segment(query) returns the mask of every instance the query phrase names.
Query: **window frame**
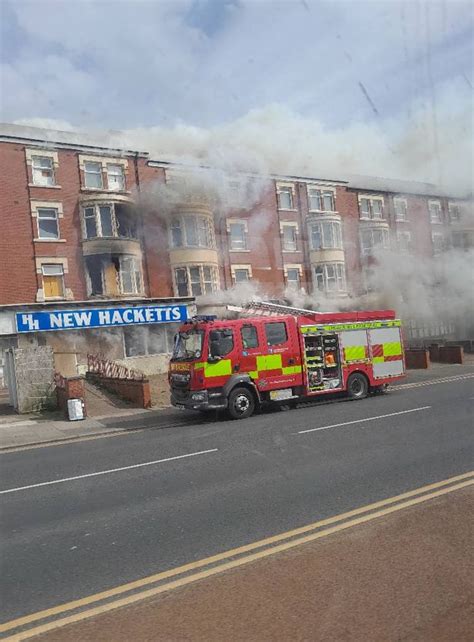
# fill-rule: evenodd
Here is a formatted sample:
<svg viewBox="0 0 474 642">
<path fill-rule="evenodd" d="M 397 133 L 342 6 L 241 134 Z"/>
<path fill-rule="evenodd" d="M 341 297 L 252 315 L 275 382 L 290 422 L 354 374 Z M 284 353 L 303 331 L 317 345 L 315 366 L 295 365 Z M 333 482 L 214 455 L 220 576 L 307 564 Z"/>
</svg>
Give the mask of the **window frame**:
<svg viewBox="0 0 474 642">
<path fill-rule="evenodd" d="M 125 169 L 122 163 L 106 162 L 106 169 L 107 183 L 108 191 L 118 192 L 122 192 L 126 191 L 126 182 Z M 121 181 L 120 187 L 111 186 L 111 176 L 117 176 L 120 175 Z M 112 167 L 119 168 L 120 173 L 112 173 L 110 169 Z"/>
<path fill-rule="evenodd" d="M 54 157 L 49 155 L 45 155 L 33 153 L 31 156 L 32 180 L 32 184 L 36 187 L 56 187 L 56 177 Z M 35 171 L 43 171 L 45 170 L 50 171 L 52 183 L 46 183 L 37 181 L 36 178 Z M 48 168 L 35 166 L 35 160 L 40 159 L 47 160 L 51 166 Z"/>
<path fill-rule="evenodd" d="M 170 249 L 191 248 L 216 249 L 213 220 L 209 217 L 198 214 L 187 214 L 185 215 L 177 215 L 173 216 L 168 226 L 169 243 Z M 188 239 L 191 220 L 194 226 L 195 237 L 197 244 L 191 244 Z M 206 238 L 206 245 L 200 244 L 200 233 L 204 231 Z M 177 244 L 175 238 L 179 236 L 181 243 Z M 204 222 L 204 229 L 202 225 Z"/>
<path fill-rule="evenodd" d="M 460 203 L 450 202 L 448 204 L 449 221 L 451 224 L 455 223 L 455 224 L 460 222 L 462 217 L 461 216 L 461 208 L 459 204 Z M 453 212 L 457 212 L 455 216 L 453 216 Z"/>
<path fill-rule="evenodd" d="M 396 237 L 397 235 L 397 244 L 399 252 L 410 253 L 411 249 L 412 238 L 411 231 L 407 230 L 397 230 Z M 407 242 L 403 241 L 401 244 L 401 239 L 405 238 Z"/>
<path fill-rule="evenodd" d="M 160 324 L 153 324 L 141 326 L 131 326 L 123 328 L 122 337 L 124 358 L 128 359 L 148 357 L 152 357 L 158 355 L 166 355 L 172 353 L 174 345 L 173 339 L 180 325 L 179 323 L 162 323 Z M 144 344 L 145 349 L 143 354 L 137 354 L 133 355 L 127 354 L 127 335 L 133 332 L 143 332 Z M 153 330 L 163 329 L 165 344 L 166 349 L 164 352 L 150 351 L 150 335 Z M 173 337 L 171 337 L 171 333 L 173 333 Z"/>
<path fill-rule="evenodd" d="M 309 222 L 309 234 L 310 248 L 312 251 L 333 250 L 343 250 L 344 248 L 342 233 L 342 225 L 341 221 L 330 219 L 325 220 L 314 220 Z M 319 230 L 317 235 L 320 239 L 320 245 L 315 247 L 315 228 Z M 327 237 L 327 229 L 331 229 L 332 244 L 329 244 Z"/>
<path fill-rule="evenodd" d="M 280 229 L 282 248 L 283 252 L 298 252 L 298 223 L 296 222 L 285 221 L 280 223 Z M 285 232 L 288 230 L 292 230 L 292 237 L 290 245 L 286 245 Z"/>
<path fill-rule="evenodd" d="M 83 165 L 84 169 L 83 168 L 84 176 L 84 188 L 93 190 L 95 189 L 103 191 L 104 187 L 103 166 L 101 161 L 96 161 L 86 160 Z M 96 176 L 100 176 L 100 186 L 87 185 L 87 176 L 89 175 Z M 88 165 L 97 165 L 99 169 L 99 172 L 94 172 L 88 171 L 86 167 Z"/>
<path fill-rule="evenodd" d="M 295 190 L 294 185 L 277 184 L 276 188 L 277 198 L 277 209 L 287 211 L 295 211 Z M 281 194 L 289 194 L 289 207 L 283 206 L 281 200 Z"/>
<path fill-rule="evenodd" d="M 336 204 L 336 194 L 334 190 L 313 185 L 307 185 L 308 212 L 329 213 L 337 213 Z M 331 209 L 327 209 L 325 201 L 326 197 L 331 197 Z M 312 198 L 318 199 L 319 207 L 312 207 Z M 312 192 L 317 192 L 317 195 L 313 195 Z"/>
<path fill-rule="evenodd" d="M 385 204 L 384 197 L 380 196 L 375 196 L 363 194 L 358 196 L 359 212 L 359 218 L 362 220 L 369 220 L 382 221 L 386 219 L 385 214 Z M 373 206 L 374 202 L 380 203 L 381 209 L 380 216 L 375 216 Z M 368 204 L 368 211 L 364 212 L 362 209 L 362 202 L 367 200 Z"/>
<path fill-rule="evenodd" d="M 289 338 L 287 325 L 285 321 L 266 321 L 264 324 L 264 332 L 266 345 L 271 347 L 275 346 L 279 346 L 284 344 L 288 342 Z M 283 326 L 285 332 L 285 336 L 284 340 L 280 340 L 276 342 L 270 341 L 268 333 L 268 326 Z"/>
<path fill-rule="evenodd" d="M 173 286 L 177 296 L 204 296 L 215 293 L 219 287 L 219 274 L 217 265 L 205 263 L 194 263 L 187 265 L 177 265 L 173 266 Z M 197 284 L 196 280 L 193 282 L 191 278 L 191 269 L 199 269 L 199 285 L 202 293 L 198 294 L 193 292 L 192 286 Z M 185 274 L 185 281 L 178 280 L 178 272 Z M 186 293 L 180 293 L 180 285 L 184 284 L 186 288 Z M 210 270 L 210 274 L 211 280 L 207 279 L 205 273 L 206 268 Z"/>
<path fill-rule="evenodd" d="M 38 234 L 37 239 L 44 241 L 49 241 L 53 242 L 60 239 L 59 214 L 59 209 L 55 207 L 38 206 L 36 209 L 37 233 Z M 41 235 L 40 220 L 54 220 L 56 225 L 56 236 L 52 237 L 45 237 Z M 49 211 L 54 212 L 54 216 L 47 217 L 45 216 L 41 216 L 41 211 Z"/>
<path fill-rule="evenodd" d="M 244 350 L 249 350 L 258 349 L 260 346 L 260 340 L 257 326 L 253 324 L 249 323 L 244 323 L 240 329 L 240 338 L 242 346 Z M 243 332 L 246 329 L 251 329 L 254 334 L 254 338 L 256 341 L 256 345 L 245 345 L 244 342 L 247 339 L 244 339 Z"/>
<path fill-rule="evenodd" d="M 230 252 L 246 252 L 250 251 L 248 244 L 248 221 L 244 219 L 228 219 L 226 223 L 227 232 L 228 236 L 228 244 Z M 243 238 L 241 247 L 235 247 L 234 244 L 235 239 L 232 239 L 232 227 L 237 227 L 235 226 L 240 226 L 243 231 Z"/>
<path fill-rule="evenodd" d="M 231 275 L 233 284 L 236 285 L 239 283 L 244 283 L 250 281 L 252 278 L 252 266 L 249 264 L 231 264 Z M 240 281 L 236 280 L 236 271 L 246 271 L 248 275 L 248 279 Z"/>
<path fill-rule="evenodd" d="M 139 295 L 143 294 L 143 278 L 141 261 L 138 257 L 131 255 L 123 255 L 119 257 L 119 282 L 121 295 Z M 133 286 L 131 290 L 125 290 L 124 283 L 124 274 L 128 273 L 124 266 L 125 262 L 129 262 L 132 264 L 132 268 L 128 272 L 130 275 L 130 280 Z"/>
<path fill-rule="evenodd" d="M 119 232 L 119 225 L 117 217 L 116 206 L 125 206 L 132 207 L 131 203 L 122 201 L 116 202 L 112 200 L 106 200 L 102 201 L 96 201 L 89 203 L 83 203 L 81 206 L 81 223 L 83 240 L 90 240 L 100 238 L 116 238 L 139 241 L 139 232 L 135 226 L 135 236 L 122 236 Z M 112 235 L 103 235 L 103 229 L 101 211 L 104 208 L 109 208 L 110 212 Z M 87 219 L 94 218 L 96 235 L 94 236 L 88 236 L 87 225 Z M 86 210 L 94 210 L 94 216 L 86 215 Z"/>
<path fill-rule="evenodd" d="M 438 255 L 443 253 L 445 249 L 446 245 L 445 237 L 442 232 L 431 232 L 431 236 L 433 255 Z M 441 242 L 439 244 L 434 240 L 439 238 Z"/>
<path fill-rule="evenodd" d="M 431 224 L 443 224 L 442 206 L 441 201 L 435 200 L 428 201 L 428 205 L 429 219 Z M 433 216 L 434 212 L 433 207 L 436 206 L 435 210 L 439 211 L 437 216 Z"/>
<path fill-rule="evenodd" d="M 384 249 L 390 249 L 390 237 L 388 228 L 382 227 L 368 227 L 360 230 L 360 239 L 361 255 L 368 256 L 372 254 L 374 249 L 377 247 Z M 383 240 L 381 244 L 377 244 L 373 242 L 374 236 L 374 232 L 381 232 Z M 368 234 L 369 232 L 371 236 L 371 243 L 369 247 L 365 247 L 364 242 L 364 235 Z"/>
<path fill-rule="evenodd" d="M 408 220 L 408 204 L 407 199 L 403 198 L 395 197 L 393 200 L 394 206 L 395 222 L 403 222 Z M 400 216 L 400 212 L 397 206 L 401 204 L 403 205 L 403 211 Z"/>
<path fill-rule="evenodd" d="M 42 278 L 42 284 L 43 296 L 45 300 L 53 300 L 64 299 L 66 295 L 65 280 L 64 282 L 65 269 L 63 263 L 49 263 L 45 261 L 41 263 L 40 271 Z M 45 277 L 58 277 L 59 279 L 60 288 L 59 289 L 61 293 L 57 296 L 46 296 Z M 54 268 L 58 273 L 45 274 L 45 268 Z"/>
<path fill-rule="evenodd" d="M 343 293 L 347 293 L 347 280 L 345 266 L 345 262 L 339 261 L 331 261 L 329 262 L 322 262 L 312 265 L 313 280 L 315 292 L 322 292 L 326 294 Z M 334 283 L 335 287 L 329 287 L 329 283 Z M 332 270 L 332 274 L 329 275 L 328 267 Z M 321 283 L 323 287 L 319 287 L 318 283 Z"/>
</svg>

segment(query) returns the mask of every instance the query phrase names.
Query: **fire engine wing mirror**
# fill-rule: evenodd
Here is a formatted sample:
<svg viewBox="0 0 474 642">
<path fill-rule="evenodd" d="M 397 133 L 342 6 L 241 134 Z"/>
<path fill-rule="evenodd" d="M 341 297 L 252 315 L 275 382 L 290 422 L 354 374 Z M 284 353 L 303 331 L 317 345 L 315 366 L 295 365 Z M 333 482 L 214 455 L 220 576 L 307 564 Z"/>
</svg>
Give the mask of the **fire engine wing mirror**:
<svg viewBox="0 0 474 642">
<path fill-rule="evenodd" d="M 208 363 L 215 363 L 221 360 L 221 357 L 217 355 L 209 355 L 208 360 L 207 358 Z"/>
</svg>

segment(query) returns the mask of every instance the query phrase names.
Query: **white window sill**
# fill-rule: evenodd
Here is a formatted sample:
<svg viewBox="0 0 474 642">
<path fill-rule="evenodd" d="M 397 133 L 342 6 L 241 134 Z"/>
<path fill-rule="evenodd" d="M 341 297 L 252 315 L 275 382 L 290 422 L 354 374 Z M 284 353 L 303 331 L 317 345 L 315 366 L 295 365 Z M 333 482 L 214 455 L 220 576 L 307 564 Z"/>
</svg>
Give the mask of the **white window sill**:
<svg viewBox="0 0 474 642">
<path fill-rule="evenodd" d="M 47 302 L 48 301 L 65 301 L 67 297 L 63 296 L 59 296 L 61 297 L 44 297 L 44 299 L 43 300 Z"/>
<path fill-rule="evenodd" d="M 334 215 L 339 215 L 339 212 L 335 210 L 314 210 L 310 209 L 308 210 L 309 214 L 315 214 Z"/>
<path fill-rule="evenodd" d="M 65 243 L 67 242 L 66 239 L 50 239 L 34 238 L 33 240 L 34 242 L 43 243 Z"/>
<path fill-rule="evenodd" d="M 234 253 L 248 253 L 252 250 L 248 249 L 229 249 L 229 252 Z"/>
<path fill-rule="evenodd" d="M 430 223 L 434 225 L 442 225 L 443 223 L 443 221 L 436 221 L 430 220 Z"/>
<path fill-rule="evenodd" d="M 302 253 L 302 250 L 294 249 L 290 250 L 286 249 L 282 249 L 282 252 L 286 254 Z"/>
<path fill-rule="evenodd" d="M 28 183 L 28 187 L 36 188 L 55 189 L 60 189 L 63 188 L 59 185 L 41 185 L 33 183 Z"/>
<path fill-rule="evenodd" d="M 291 212 L 298 212 L 298 209 L 296 208 L 287 208 L 277 207 L 278 211 Z"/>
<path fill-rule="evenodd" d="M 395 222 L 398 223 L 404 223 L 409 222 L 407 218 L 395 218 Z"/>
</svg>

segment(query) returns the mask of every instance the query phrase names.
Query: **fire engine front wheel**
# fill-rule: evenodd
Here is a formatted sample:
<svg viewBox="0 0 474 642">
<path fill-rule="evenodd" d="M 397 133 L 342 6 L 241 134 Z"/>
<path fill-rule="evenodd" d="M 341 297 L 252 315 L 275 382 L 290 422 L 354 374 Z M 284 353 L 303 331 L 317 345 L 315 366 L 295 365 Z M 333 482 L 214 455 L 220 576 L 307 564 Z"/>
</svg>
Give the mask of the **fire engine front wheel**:
<svg viewBox="0 0 474 642">
<path fill-rule="evenodd" d="M 236 388 L 230 392 L 228 403 L 228 411 L 232 419 L 243 419 L 251 416 L 255 410 L 255 398 L 253 394 L 250 390 L 240 387 L 242 388 Z"/>
<path fill-rule="evenodd" d="M 363 374 L 359 373 L 354 373 L 349 376 L 347 386 L 347 390 L 349 398 L 355 400 L 362 399 L 366 397 L 368 393 L 368 382 L 366 378 Z"/>
</svg>

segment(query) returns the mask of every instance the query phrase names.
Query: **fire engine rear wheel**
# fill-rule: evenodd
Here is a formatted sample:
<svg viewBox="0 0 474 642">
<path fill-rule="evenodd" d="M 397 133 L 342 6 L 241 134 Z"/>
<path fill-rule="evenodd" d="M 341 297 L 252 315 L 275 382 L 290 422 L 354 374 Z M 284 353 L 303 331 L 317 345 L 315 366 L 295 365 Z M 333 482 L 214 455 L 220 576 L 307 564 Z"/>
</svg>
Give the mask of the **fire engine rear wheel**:
<svg viewBox="0 0 474 642">
<path fill-rule="evenodd" d="M 354 373 L 349 376 L 347 387 L 348 397 L 354 400 L 362 399 L 366 397 L 368 393 L 368 383 L 367 379 L 363 374 L 359 373 Z"/>
<path fill-rule="evenodd" d="M 229 396 L 228 403 L 228 410 L 232 419 L 243 419 L 249 417 L 254 413 L 255 407 L 255 398 L 252 392 L 246 388 L 239 387 L 232 390 Z"/>
</svg>

